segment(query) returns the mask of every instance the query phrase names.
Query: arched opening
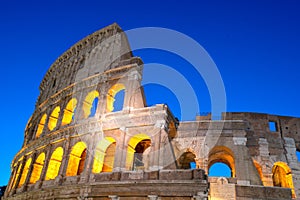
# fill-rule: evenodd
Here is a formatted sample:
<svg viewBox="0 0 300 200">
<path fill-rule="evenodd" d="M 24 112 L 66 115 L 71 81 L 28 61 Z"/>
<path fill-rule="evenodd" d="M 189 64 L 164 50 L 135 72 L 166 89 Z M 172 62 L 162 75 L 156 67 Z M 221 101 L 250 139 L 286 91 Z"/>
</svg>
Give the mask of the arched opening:
<svg viewBox="0 0 300 200">
<path fill-rule="evenodd" d="M 60 111 L 60 107 L 58 105 L 52 112 L 49 118 L 48 127 L 51 132 L 57 125 L 57 123 Z"/>
<path fill-rule="evenodd" d="M 62 120 L 62 126 L 65 125 L 70 124 L 72 122 L 74 115 L 77 104 L 77 100 L 74 98 L 72 98 L 68 103 L 64 111 L 64 114 Z"/>
<path fill-rule="evenodd" d="M 235 164 L 234 155 L 232 151 L 228 148 L 224 146 L 216 146 L 210 151 L 209 156 L 208 165 L 208 169 L 210 169 L 212 165 L 213 165 L 216 163 L 222 163 L 226 165 L 230 168 L 231 172 L 231 177 L 235 177 Z"/>
<path fill-rule="evenodd" d="M 66 176 L 73 176 L 80 175 L 83 171 L 86 158 L 86 151 L 87 147 L 85 143 L 83 142 L 77 142 L 73 147 L 69 156 L 69 158 L 68 167 L 66 172 Z"/>
<path fill-rule="evenodd" d="M 17 171 L 14 177 L 13 182 L 11 189 L 15 187 L 18 179 L 20 175 L 22 167 L 22 163 L 20 163 L 17 169 Z"/>
<path fill-rule="evenodd" d="M 110 137 L 106 137 L 100 141 L 96 148 L 94 159 L 93 168 L 93 173 L 107 172 L 111 172 L 112 171 L 114 166 L 114 162 L 116 147 L 116 142 L 114 138 Z"/>
<path fill-rule="evenodd" d="M 259 175 L 260 179 L 263 183 L 265 185 L 263 181 L 263 177 L 262 168 L 261 166 L 257 161 L 253 160 L 253 163 Z"/>
<path fill-rule="evenodd" d="M 41 173 L 44 165 L 45 157 L 45 153 L 41 153 L 36 159 L 34 164 L 33 165 L 33 171 L 32 169 L 31 177 L 29 183 L 32 184 L 36 183 L 40 178 Z"/>
<path fill-rule="evenodd" d="M 208 176 L 215 177 L 231 177 L 231 170 L 229 166 L 221 162 L 217 162 L 210 166 L 208 173 Z"/>
<path fill-rule="evenodd" d="M 85 119 L 89 117 L 93 117 L 95 115 L 97 108 L 98 104 L 99 92 L 95 90 L 90 92 L 89 92 L 84 101 L 83 104 L 82 111 L 83 109 L 83 118 Z"/>
<path fill-rule="evenodd" d="M 32 159 L 30 157 L 26 162 L 21 176 L 18 187 L 21 187 L 25 182 L 29 169 L 29 168 L 31 164 Z"/>
<path fill-rule="evenodd" d="M 144 134 L 137 134 L 130 139 L 128 143 L 127 155 L 126 164 L 126 169 L 130 170 L 134 170 L 143 169 L 146 163 L 144 163 L 144 153 L 147 148 L 151 146 L 151 139 L 148 135 Z"/>
<path fill-rule="evenodd" d="M 36 138 L 37 138 L 42 134 L 44 127 L 44 126 L 46 122 L 47 114 L 44 114 L 40 120 L 39 125 L 38 123 L 38 127 L 36 133 Z"/>
<path fill-rule="evenodd" d="M 279 187 L 290 188 L 292 192 L 292 198 L 296 198 L 295 192 L 294 189 L 292 174 L 291 170 L 287 164 L 283 162 L 276 162 L 273 167 L 272 169 L 273 177 L 273 185 Z"/>
<path fill-rule="evenodd" d="M 56 178 L 59 172 L 59 171 L 61 164 L 64 152 L 62 147 L 57 147 L 52 154 L 49 162 L 48 167 L 46 174 L 45 180 L 51 180 Z"/>
<path fill-rule="evenodd" d="M 196 157 L 194 153 L 190 152 L 185 152 L 179 157 L 178 162 L 178 168 L 181 169 L 188 169 L 195 168 L 195 159 Z"/>
<path fill-rule="evenodd" d="M 109 89 L 109 90 L 107 94 L 107 112 L 118 111 L 122 110 L 123 108 L 124 99 L 125 93 L 125 86 L 122 84 L 118 83 L 114 85 Z M 118 94 L 119 93 L 121 94 Z"/>
</svg>

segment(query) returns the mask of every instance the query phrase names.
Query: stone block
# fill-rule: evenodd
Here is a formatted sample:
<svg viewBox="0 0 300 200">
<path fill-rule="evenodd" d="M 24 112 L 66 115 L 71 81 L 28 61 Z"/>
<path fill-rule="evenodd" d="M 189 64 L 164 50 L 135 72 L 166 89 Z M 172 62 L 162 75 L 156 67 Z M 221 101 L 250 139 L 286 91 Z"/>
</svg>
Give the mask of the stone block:
<svg viewBox="0 0 300 200">
<path fill-rule="evenodd" d="M 192 180 L 193 176 L 192 170 L 160 170 L 159 175 L 159 179 L 162 180 Z"/>
</svg>

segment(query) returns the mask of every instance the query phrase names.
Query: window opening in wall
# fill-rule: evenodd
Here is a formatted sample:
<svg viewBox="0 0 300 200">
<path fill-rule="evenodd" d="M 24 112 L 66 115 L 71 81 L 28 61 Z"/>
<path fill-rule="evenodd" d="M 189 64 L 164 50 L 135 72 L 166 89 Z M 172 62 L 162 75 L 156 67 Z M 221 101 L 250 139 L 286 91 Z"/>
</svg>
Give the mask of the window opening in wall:
<svg viewBox="0 0 300 200">
<path fill-rule="evenodd" d="M 292 171 L 291 170 L 287 164 L 283 162 L 276 162 L 273 167 L 272 169 L 273 177 L 272 176 L 274 186 L 286 188 L 290 188 L 292 192 L 292 198 L 296 198 L 296 196 L 293 183 Z"/>
<path fill-rule="evenodd" d="M 114 85 L 109 89 L 107 96 L 107 112 L 109 112 L 118 111 L 123 109 L 123 105 L 125 93 L 125 86 L 122 84 L 118 83 Z M 122 93 L 117 96 L 117 94 L 121 92 L 122 90 L 124 94 L 122 94 Z M 117 97 L 119 99 L 116 99 L 116 95 Z M 123 99 L 122 97 L 123 95 Z"/>
<path fill-rule="evenodd" d="M 184 153 L 180 156 L 178 160 L 179 168 L 182 169 L 189 169 L 196 168 L 195 163 L 196 165 L 195 161 L 196 155 L 191 152 L 186 152 Z"/>
<path fill-rule="evenodd" d="M 44 114 L 41 119 L 38 125 L 38 127 L 36 133 L 36 138 L 38 138 L 41 134 L 43 132 L 44 126 L 46 122 L 47 114 Z"/>
<path fill-rule="evenodd" d="M 146 139 L 141 141 L 136 145 L 135 149 L 134 158 L 134 162 L 133 164 L 134 170 L 137 169 L 142 168 L 144 167 L 143 156 L 144 151 L 151 145 L 151 141 L 150 139 Z"/>
<path fill-rule="evenodd" d="M 115 95 L 114 106 L 113 104 L 114 110 L 112 111 L 116 112 L 117 111 L 121 111 L 123 108 L 124 99 L 125 95 L 125 90 L 123 90 L 125 89 L 121 90 Z"/>
<path fill-rule="evenodd" d="M 58 105 L 52 112 L 49 118 L 48 127 L 51 132 L 57 125 L 57 123 L 60 111 L 60 107 Z"/>
<path fill-rule="evenodd" d="M 22 163 L 20 163 L 18 167 L 17 172 L 13 180 L 13 183 L 11 188 L 14 188 L 20 175 L 22 166 Z"/>
<path fill-rule="evenodd" d="M 98 98 L 97 96 L 93 101 L 92 103 L 92 107 L 91 108 L 89 117 L 94 117 L 96 113 L 97 108 L 99 99 Z"/>
<path fill-rule="evenodd" d="M 85 143 L 83 142 L 77 142 L 72 148 L 72 150 L 69 156 L 68 167 L 67 166 L 66 176 L 75 176 L 80 174 L 83 172 L 86 159 L 86 151 L 87 147 Z"/>
<path fill-rule="evenodd" d="M 18 187 L 21 187 L 25 182 L 29 169 L 29 168 L 31 164 L 31 160 L 33 159 L 29 158 L 26 162 L 21 176 Z"/>
<path fill-rule="evenodd" d="M 80 158 L 79 165 L 78 166 L 77 175 L 80 175 L 84 170 L 85 160 L 86 162 L 87 149 L 84 149 L 84 150 L 81 155 Z"/>
<path fill-rule="evenodd" d="M 269 130 L 272 132 L 277 132 L 277 123 L 273 121 L 269 121 Z"/>
<path fill-rule="evenodd" d="M 65 125 L 70 124 L 72 121 L 74 117 L 76 106 L 77 108 L 77 100 L 74 98 L 70 100 L 66 106 L 62 120 L 62 126 Z"/>
<path fill-rule="evenodd" d="M 148 169 L 149 159 L 147 155 L 148 155 L 151 149 L 151 138 L 147 135 L 142 133 L 140 134 L 135 135 L 129 140 L 128 145 L 126 163 L 126 169 L 131 170 Z"/>
<path fill-rule="evenodd" d="M 217 162 L 213 164 L 209 169 L 208 176 L 217 177 L 231 177 L 231 170 L 228 165 L 225 164 L 221 162 Z"/>
<path fill-rule="evenodd" d="M 56 148 L 54 152 L 53 152 L 49 162 L 48 167 L 46 174 L 45 180 L 50 180 L 55 179 L 57 175 L 58 175 L 62 160 L 64 151 L 62 147 L 57 147 L 59 148 Z"/>
<path fill-rule="evenodd" d="M 112 171 L 114 166 L 114 162 L 116 147 L 116 142 L 114 138 L 110 137 L 105 137 L 99 142 L 96 148 L 95 154 L 94 156 L 94 160 L 92 172 L 95 173 L 106 172 L 110 172 Z"/>
<path fill-rule="evenodd" d="M 98 91 L 94 90 L 94 91 L 89 92 L 85 99 L 83 103 L 82 109 L 83 113 L 83 118 L 85 119 L 89 117 L 93 117 L 95 115 L 97 108 L 99 95 Z"/>
<path fill-rule="evenodd" d="M 41 173 L 44 165 L 45 157 L 45 153 L 41 153 L 37 158 L 35 161 L 31 175 L 31 177 L 29 183 L 32 184 L 36 183 L 40 178 Z"/>
<path fill-rule="evenodd" d="M 300 163 L 300 151 L 297 150 L 296 153 L 298 163 L 299 161 Z"/>
</svg>

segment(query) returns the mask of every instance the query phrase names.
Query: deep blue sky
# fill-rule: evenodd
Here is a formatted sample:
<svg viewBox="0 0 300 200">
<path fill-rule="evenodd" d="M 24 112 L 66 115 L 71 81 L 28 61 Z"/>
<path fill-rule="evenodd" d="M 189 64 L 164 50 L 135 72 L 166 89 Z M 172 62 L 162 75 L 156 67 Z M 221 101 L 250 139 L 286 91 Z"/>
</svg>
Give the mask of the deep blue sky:
<svg viewBox="0 0 300 200">
<path fill-rule="evenodd" d="M 2 107 L 1 118 L 2 134 L 0 177 L 0 186 L 7 184 L 10 173 L 10 162 L 22 145 L 24 128 L 34 109 L 35 102 L 39 93 L 38 88 L 41 80 L 49 67 L 56 58 L 76 42 L 91 33 L 116 21 L 125 30 L 148 26 L 163 27 L 176 30 L 193 38 L 206 49 L 218 67 L 223 79 L 226 90 L 228 111 L 248 111 L 268 113 L 300 117 L 299 69 L 300 65 L 299 47 L 300 43 L 300 1 L 283 0 L 215 1 L 194 1 L 186 0 L 181 2 L 173 1 L 96 1 L 89 0 L 81 1 L 70 0 L 64 1 L 53 0 L 49 1 L 10 1 L 1 1 L 0 8 L 1 40 L 0 57 L 2 94 L 0 99 Z M 156 62 L 171 65 L 184 65 L 184 60 L 166 52 L 154 51 L 137 51 L 137 55 L 142 57 L 145 62 Z M 176 101 L 167 95 L 153 96 L 147 95 L 148 104 L 159 103 L 169 103 L 176 116 L 181 114 L 176 111 Z M 206 89 L 198 93 L 198 98 L 209 99 Z M 203 100 L 203 111 L 210 111 L 209 102 Z M 204 84 L 199 80 L 199 88 Z"/>
</svg>

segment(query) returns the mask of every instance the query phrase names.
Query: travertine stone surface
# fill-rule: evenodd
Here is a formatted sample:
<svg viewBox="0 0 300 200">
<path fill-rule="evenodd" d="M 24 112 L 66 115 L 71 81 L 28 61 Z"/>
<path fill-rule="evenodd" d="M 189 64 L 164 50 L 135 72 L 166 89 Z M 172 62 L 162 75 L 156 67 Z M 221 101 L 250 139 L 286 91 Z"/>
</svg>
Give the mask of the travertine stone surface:
<svg viewBox="0 0 300 200">
<path fill-rule="evenodd" d="M 60 56 L 49 69 L 40 85 L 40 94 L 37 100 L 35 109 L 26 127 L 23 146 L 12 161 L 12 172 L 4 198 L 21 200 L 30 199 L 71 199 L 98 200 L 121 199 L 140 200 L 153 199 L 168 200 L 245 199 L 249 200 L 260 199 L 285 200 L 293 198 L 300 199 L 300 164 L 295 152 L 300 150 L 300 119 L 296 118 L 264 114 L 239 112 L 222 114 L 223 118 L 219 120 L 211 120 L 210 116 L 197 116 L 195 121 L 178 121 L 166 105 L 162 104 L 147 106 L 141 84 L 143 65 L 141 59 L 133 56 L 125 34 L 117 24 L 113 24 L 88 36 L 77 43 Z M 219 161 L 230 167 L 231 178 L 207 178 L 210 167 Z M 115 95 L 124 90 L 123 108 L 115 111 Z M 271 131 L 269 122 L 275 123 L 277 130 Z M 35 182 L 31 178 L 32 174 L 39 177 Z M 38 160 L 42 154 L 45 159 Z M 93 102 L 97 98 L 99 102 Z"/>
</svg>

